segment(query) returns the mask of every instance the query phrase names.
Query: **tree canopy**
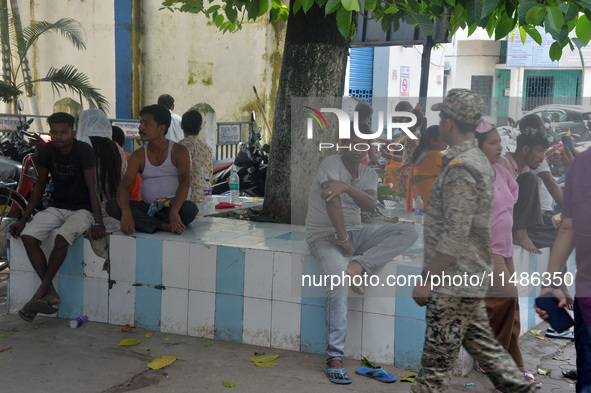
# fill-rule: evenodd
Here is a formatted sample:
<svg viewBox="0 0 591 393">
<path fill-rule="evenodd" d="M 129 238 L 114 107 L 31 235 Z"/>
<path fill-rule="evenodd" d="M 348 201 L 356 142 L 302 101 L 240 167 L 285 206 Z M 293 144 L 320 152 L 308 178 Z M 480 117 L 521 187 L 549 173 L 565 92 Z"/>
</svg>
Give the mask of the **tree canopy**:
<svg viewBox="0 0 591 393">
<path fill-rule="evenodd" d="M 550 49 L 551 60 L 558 60 L 567 44 L 573 50 L 587 45 L 591 40 L 591 0 L 572 0 L 566 1 L 550 0 L 532 1 L 504 0 L 393 0 L 384 1 L 372 0 L 364 0 L 363 7 L 366 17 L 380 22 L 383 30 L 387 31 L 392 26 L 395 32 L 403 22 L 420 28 L 425 36 L 434 34 L 434 21 L 446 23 L 451 35 L 460 29 L 467 28 L 470 35 L 479 27 L 484 28 L 490 37 L 499 40 L 509 36 L 517 27 L 521 41 L 525 42 L 526 34 L 539 44 L 543 41 L 536 27 L 543 27 L 555 40 Z M 345 38 L 355 33 L 354 13 L 362 10 L 359 0 L 292 0 L 292 9 L 279 0 L 223 0 L 221 4 L 212 0 L 167 0 L 162 3 L 164 8 L 174 11 L 201 13 L 212 20 L 221 31 L 232 32 L 240 29 L 245 21 L 254 20 L 268 14 L 270 22 L 274 23 L 280 19 L 286 21 L 290 11 L 295 14 L 299 12 L 307 13 L 315 4 L 324 9 L 326 15 L 335 14 L 339 30 Z"/>
</svg>

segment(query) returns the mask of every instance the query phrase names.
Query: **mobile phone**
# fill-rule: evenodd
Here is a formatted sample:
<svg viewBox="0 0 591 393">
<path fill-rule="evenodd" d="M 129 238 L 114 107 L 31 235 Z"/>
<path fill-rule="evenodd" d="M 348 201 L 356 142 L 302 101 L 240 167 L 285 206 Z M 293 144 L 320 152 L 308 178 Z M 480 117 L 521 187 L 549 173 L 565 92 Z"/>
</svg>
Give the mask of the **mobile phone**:
<svg viewBox="0 0 591 393">
<path fill-rule="evenodd" d="M 570 149 L 572 154 L 575 155 L 575 149 L 574 145 L 573 140 L 570 136 L 562 136 L 561 139 L 564 148 L 568 148 Z"/>
<path fill-rule="evenodd" d="M 567 330 L 575 324 L 569 313 L 563 308 L 558 308 L 558 301 L 551 292 L 550 292 L 538 297 L 535 300 L 537 306 L 541 309 L 546 311 L 548 315 L 548 321 L 553 329 L 558 332 L 561 333 Z"/>
</svg>

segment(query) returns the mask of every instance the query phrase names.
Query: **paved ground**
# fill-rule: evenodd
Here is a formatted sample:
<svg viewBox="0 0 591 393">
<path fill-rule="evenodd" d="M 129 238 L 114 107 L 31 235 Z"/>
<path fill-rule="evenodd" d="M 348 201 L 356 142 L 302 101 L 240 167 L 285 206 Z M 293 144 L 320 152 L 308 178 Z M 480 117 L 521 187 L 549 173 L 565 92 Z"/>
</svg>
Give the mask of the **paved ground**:
<svg viewBox="0 0 591 393">
<path fill-rule="evenodd" d="M 387 385 L 352 374 L 359 362 L 350 358 L 344 362 L 353 380 L 353 384 L 342 386 L 329 383 L 322 371 L 325 357 L 316 355 L 211 340 L 212 346 L 205 346 L 208 340 L 172 334 L 155 333 L 149 338 L 144 337 L 149 331 L 137 328 L 125 333 L 120 327 L 97 323 L 87 323 L 76 329 L 69 328 L 68 321 L 52 318 L 39 318 L 28 324 L 15 315 L 1 315 L 0 320 L 0 336 L 8 332 L 13 334 L 0 340 L 0 389 L 1 393 L 24 392 L 153 392 L 409 392 L 410 384 L 398 381 Z M 574 367 L 574 345 L 568 340 L 541 340 L 528 333 L 521 341 L 523 354 L 528 368 L 533 371 L 540 367 L 553 370 L 549 376 L 538 376 L 545 384 L 539 392 L 574 392 L 574 386 L 563 380 L 560 370 Z M 467 377 L 454 377 L 449 392 L 494 392 L 492 385 L 484 375 L 472 370 Z M 277 368 L 258 368 L 248 360 L 255 352 L 279 355 Z M 149 370 L 146 364 L 161 355 L 177 355 L 179 360 L 161 370 Z M 5 310 L 7 272 L 0 272 L 0 310 Z M 123 347 L 116 345 L 125 338 L 138 338 L 142 343 L 132 347 Z M 399 376 L 413 372 L 390 366 L 387 370 Z M 221 384 L 225 381 L 235 382 L 236 386 L 229 390 Z M 463 386 L 474 381 L 474 386 Z"/>
</svg>

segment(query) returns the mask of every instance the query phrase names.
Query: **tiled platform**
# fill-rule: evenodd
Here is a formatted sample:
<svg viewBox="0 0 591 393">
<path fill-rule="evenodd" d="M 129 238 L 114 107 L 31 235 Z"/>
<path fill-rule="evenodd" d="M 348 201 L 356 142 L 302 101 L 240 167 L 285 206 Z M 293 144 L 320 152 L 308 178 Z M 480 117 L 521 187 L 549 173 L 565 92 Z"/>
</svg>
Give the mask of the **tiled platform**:
<svg viewBox="0 0 591 393">
<path fill-rule="evenodd" d="M 309 256 L 303 227 L 215 218 L 198 218 L 182 236 L 166 233 L 146 234 L 136 233 L 132 238 L 116 232 L 110 236 L 110 274 L 103 269 L 105 261 L 94 254 L 87 239 L 78 238 L 70 249 L 66 260 L 55 280 L 62 299 L 58 318 L 71 318 L 87 314 L 90 320 L 119 325 L 130 324 L 154 330 L 306 352 L 323 353 L 325 349 L 324 306 L 324 287 L 301 286 L 302 274 L 323 274 L 315 260 Z M 355 358 L 367 357 L 381 363 L 417 367 L 421 356 L 425 323 L 425 309 L 417 306 L 411 298 L 412 287 L 380 286 L 367 288 L 364 298 L 350 292 L 346 353 Z M 27 258 L 21 241 L 11 243 L 11 272 L 9 292 L 9 311 L 14 314 L 25 303 L 40 283 Z M 405 253 L 386 265 L 379 275 L 383 283 L 389 274 L 420 274 L 422 263 L 422 234 L 417 243 Z M 516 268 L 521 271 L 546 271 L 548 252 L 539 257 L 516 249 Z M 536 321 L 532 306 L 536 288 L 521 288 L 522 332 L 536 325 Z"/>
</svg>

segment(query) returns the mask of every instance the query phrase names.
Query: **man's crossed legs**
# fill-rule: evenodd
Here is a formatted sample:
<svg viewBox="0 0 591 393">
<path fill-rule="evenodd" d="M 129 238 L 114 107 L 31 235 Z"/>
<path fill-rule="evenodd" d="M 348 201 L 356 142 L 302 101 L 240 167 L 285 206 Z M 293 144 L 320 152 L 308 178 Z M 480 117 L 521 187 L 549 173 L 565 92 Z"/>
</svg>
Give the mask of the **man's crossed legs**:
<svg viewBox="0 0 591 393">
<path fill-rule="evenodd" d="M 386 264 L 413 245 L 417 238 L 417 233 L 413 226 L 402 224 L 392 225 L 373 225 L 365 226 L 361 229 L 348 232 L 349 239 L 353 252 L 352 256 L 347 257 L 343 256 L 343 249 L 333 242 L 325 239 L 320 239 L 309 244 L 310 251 L 317 260 L 327 275 L 335 275 L 341 277 L 344 271 L 353 278 L 364 274 L 371 275 L 375 274 Z M 328 288 L 325 303 L 327 346 L 327 369 L 342 369 L 342 362 L 346 337 L 347 315 L 347 301 L 348 287 L 343 285 L 332 289 Z M 337 379 L 348 378 L 346 373 L 343 375 L 329 372 L 329 377 Z M 356 292 L 361 293 L 364 288 L 357 288 Z"/>
</svg>

